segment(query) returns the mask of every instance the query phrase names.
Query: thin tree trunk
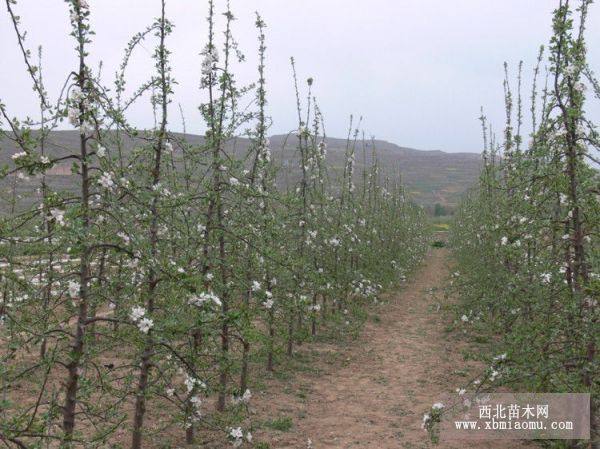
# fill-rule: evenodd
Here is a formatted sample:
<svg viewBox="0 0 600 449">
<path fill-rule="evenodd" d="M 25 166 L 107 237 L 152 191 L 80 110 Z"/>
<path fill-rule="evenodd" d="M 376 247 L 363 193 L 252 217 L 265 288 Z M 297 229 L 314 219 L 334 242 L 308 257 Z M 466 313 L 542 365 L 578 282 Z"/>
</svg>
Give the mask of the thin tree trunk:
<svg viewBox="0 0 600 449">
<path fill-rule="evenodd" d="M 90 260 L 91 252 L 89 244 L 90 212 L 90 186 L 87 147 L 87 139 L 84 133 L 80 130 L 80 148 L 81 178 L 82 182 L 81 189 L 82 196 L 81 201 L 83 229 L 81 242 L 83 249 L 80 260 L 79 278 L 80 288 L 76 332 L 71 344 L 70 360 L 67 365 L 67 374 L 65 400 L 63 408 L 63 428 L 62 447 L 67 448 L 71 447 L 74 433 L 78 386 L 81 368 L 81 361 L 83 357 L 85 348 L 85 336 L 87 323 L 89 303 L 89 295 L 88 284 L 90 272 Z M 77 78 L 77 84 L 81 92 L 85 92 L 86 86 L 85 39 L 84 27 L 80 5 L 78 1 L 75 6 L 78 15 L 79 65 L 79 70 Z M 85 112 L 83 101 L 79 104 L 80 120 L 80 126 Z"/>
<path fill-rule="evenodd" d="M 166 40 L 165 17 L 165 0 L 161 1 L 161 19 L 159 53 L 159 73 L 161 81 L 161 100 L 162 114 L 159 135 L 154 150 L 154 166 L 152 172 L 152 184 L 153 190 L 160 183 L 162 155 L 166 138 L 168 94 L 169 90 L 167 76 L 165 38 Z M 136 396 L 132 437 L 131 449 L 141 449 L 146 407 L 146 397 L 155 343 L 152 329 L 149 328 L 141 359 L 140 371 Z M 158 194 L 154 193 L 150 208 L 151 220 L 149 232 L 151 258 L 154 262 L 158 254 L 158 220 L 159 216 L 158 205 Z M 149 269 L 148 275 L 147 312 L 151 316 L 155 308 L 155 297 L 158 280 L 158 275 L 153 265 Z"/>
</svg>

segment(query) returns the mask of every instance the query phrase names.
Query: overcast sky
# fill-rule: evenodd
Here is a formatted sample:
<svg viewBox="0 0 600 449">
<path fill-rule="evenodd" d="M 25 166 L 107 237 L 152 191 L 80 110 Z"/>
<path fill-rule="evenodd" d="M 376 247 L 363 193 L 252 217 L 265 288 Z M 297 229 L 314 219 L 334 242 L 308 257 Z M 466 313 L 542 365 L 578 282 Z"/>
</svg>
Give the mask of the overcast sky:
<svg viewBox="0 0 600 449">
<path fill-rule="evenodd" d="M 325 116 L 328 135 L 339 137 L 346 135 L 349 115 L 363 116 L 366 133 L 410 148 L 480 152 L 481 136 L 478 118 L 481 105 L 498 130 L 503 124 L 502 64 L 506 60 L 515 71 L 520 58 L 525 62 L 525 77 L 530 78 L 539 45 L 546 44 L 550 36 L 551 13 L 558 0 L 231 0 L 237 20 L 233 30 L 248 61 L 238 69 L 240 82 L 252 82 L 256 69 L 256 31 L 254 27 L 254 11 L 259 11 L 267 23 L 269 111 L 275 121 L 270 133 L 284 133 L 296 128 L 295 100 L 289 62 L 289 56 L 295 56 L 300 79 L 315 77 L 314 90 Z M 173 51 L 172 63 L 177 81 L 174 104 L 180 103 L 186 115 L 188 133 L 202 133 L 203 129 L 196 106 L 204 99 L 198 89 L 201 58 L 198 54 L 206 43 L 206 0 L 168 0 L 167 15 L 177 25 L 168 43 Z M 55 96 L 69 71 L 75 69 L 74 42 L 69 36 L 68 5 L 62 0 L 19 0 L 15 8 L 28 32 L 27 45 L 34 50 L 40 43 L 44 45 L 46 86 L 51 94 Z M 95 32 L 91 61 L 103 61 L 104 81 L 111 82 L 129 37 L 152 22 L 159 12 L 160 0 L 90 0 L 92 26 Z M 6 104 L 12 115 L 34 114 L 36 104 L 5 8 L 0 12 L 0 100 Z M 600 73 L 600 5 L 592 5 L 588 29 L 591 66 Z M 147 78 L 151 69 L 149 58 L 153 43 L 149 41 L 134 59 L 129 80 L 131 87 Z M 128 118 L 140 127 L 153 125 L 151 110 L 145 102 L 132 110 Z M 176 106 L 172 109 L 171 130 L 181 129 Z M 218 10 L 223 11 L 225 0 L 214 0 Z M 598 117 L 600 110 L 590 106 L 591 112 Z"/>
</svg>

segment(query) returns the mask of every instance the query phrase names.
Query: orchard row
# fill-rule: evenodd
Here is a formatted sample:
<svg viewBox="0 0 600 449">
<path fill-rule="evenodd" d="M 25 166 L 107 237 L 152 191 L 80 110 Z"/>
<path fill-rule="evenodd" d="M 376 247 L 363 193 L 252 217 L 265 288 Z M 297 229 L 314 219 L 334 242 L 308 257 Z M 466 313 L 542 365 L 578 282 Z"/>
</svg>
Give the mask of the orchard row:
<svg viewBox="0 0 600 449">
<path fill-rule="evenodd" d="M 90 8 L 85 0 L 69 0 L 71 34 L 78 60 L 57 99 L 50 98 L 44 85 L 42 63 L 28 51 L 14 0 L 5 1 L 39 104 L 38 119 L 15 120 L 1 103 L 3 138 L 18 148 L 3 175 L 10 188 L 3 192 L 10 209 L 0 222 L 0 296 L 0 441 L 10 448 L 174 447 L 212 438 L 237 445 L 252 445 L 255 419 L 248 412 L 253 382 L 293 356 L 297 345 L 323 334 L 340 339 L 354 331 L 366 309 L 375 305 L 380 291 L 404 278 L 419 261 L 427 245 L 423 210 L 406 200 L 402 186 L 379 167 L 373 152 L 371 166 L 356 174 L 355 161 L 360 131 L 350 129 L 343 168 L 338 176 L 329 175 L 322 115 L 311 91 L 313 79 L 306 81 L 307 95 L 301 95 L 292 59 L 298 114 L 298 130 L 289 137 L 297 161 L 298 183 L 279 188 L 269 142 L 265 64 L 265 23 L 256 16 L 259 62 L 256 84 L 239 87 L 231 66 L 244 60 L 232 32 L 235 17 L 226 5 L 223 39 L 216 39 L 214 4 L 209 0 L 208 31 L 199 78 L 204 102 L 199 100 L 205 136 L 200 144 L 192 145 L 182 135 L 170 133 L 175 86 L 170 63 L 169 36 L 174 26 L 167 18 L 165 0 L 155 22 L 131 39 L 113 84 L 107 85 L 88 63 L 91 39 Z M 153 46 L 154 73 L 141 86 L 128 86 L 126 74 L 131 59 L 141 46 Z M 152 130 L 138 130 L 127 118 L 131 106 L 149 100 L 157 124 Z M 65 122 L 79 131 L 76 145 L 57 154 L 51 151 L 52 131 Z M 52 168 L 70 165 L 77 192 L 51 188 L 46 175 Z M 32 207 L 23 210 L 20 185 L 37 183 Z M 231 141 L 240 134 L 250 141 L 246 154 L 233 154 Z M 251 110 L 239 105 L 250 98 Z"/>
</svg>

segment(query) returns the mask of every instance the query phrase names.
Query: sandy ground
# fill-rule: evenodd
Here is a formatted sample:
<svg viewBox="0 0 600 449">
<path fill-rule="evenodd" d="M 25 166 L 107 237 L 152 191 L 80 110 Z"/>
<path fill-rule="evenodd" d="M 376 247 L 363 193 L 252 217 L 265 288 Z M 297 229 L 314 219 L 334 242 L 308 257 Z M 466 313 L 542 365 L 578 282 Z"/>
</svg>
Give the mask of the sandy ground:
<svg viewBox="0 0 600 449">
<path fill-rule="evenodd" d="M 256 440 L 268 442 L 270 448 L 303 448 L 308 449 L 351 448 L 425 448 L 434 447 L 420 426 L 423 414 L 444 393 L 448 393 L 465 384 L 471 375 L 476 376 L 481 368 L 476 362 L 465 362 L 461 351 L 468 346 L 460 334 L 446 332 L 449 317 L 440 311 L 439 303 L 443 297 L 440 291 L 448 275 L 447 249 L 432 249 L 426 260 L 403 289 L 389 296 L 389 304 L 381 306 L 377 319 L 369 319 L 360 338 L 340 349 L 340 345 L 313 344 L 301 349 L 312 354 L 313 363 L 310 370 L 300 372 L 284 380 L 268 380 L 266 391 L 252 400 L 260 416 L 272 416 L 272 422 L 282 418 L 291 420 L 291 429 L 275 430 L 273 424 L 264 426 L 255 433 Z M 522 448 L 527 446 L 518 441 L 468 442 L 455 441 L 449 442 L 441 441 L 437 448 Z"/>
</svg>

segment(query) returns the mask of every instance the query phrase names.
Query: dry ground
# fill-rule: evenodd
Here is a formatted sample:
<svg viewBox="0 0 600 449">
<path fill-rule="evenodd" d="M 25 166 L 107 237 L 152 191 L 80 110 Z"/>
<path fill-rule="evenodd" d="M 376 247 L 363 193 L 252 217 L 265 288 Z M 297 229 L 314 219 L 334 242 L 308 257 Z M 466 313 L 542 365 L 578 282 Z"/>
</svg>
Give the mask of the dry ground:
<svg viewBox="0 0 600 449">
<path fill-rule="evenodd" d="M 370 319 L 359 339 L 340 350 L 338 345 L 315 344 L 301 349 L 314 360 L 313 369 L 296 374 L 288 379 L 268 381 L 266 391 L 252 399 L 259 416 L 272 416 L 255 435 L 257 441 L 268 442 L 270 448 L 312 448 L 316 449 L 347 448 L 428 448 L 433 446 L 420 426 L 423 413 L 444 393 L 453 392 L 456 388 L 465 384 L 470 375 L 476 376 L 481 367 L 477 363 L 464 361 L 462 351 L 469 346 L 459 334 L 446 332 L 448 318 L 440 309 L 439 303 L 443 297 L 437 289 L 442 288 L 448 274 L 447 249 L 432 249 L 422 266 L 418 269 L 404 289 L 389 296 L 389 304 L 382 306 L 377 319 Z M 525 445 L 519 441 L 465 442 L 455 441 L 450 443 L 441 441 L 437 448 L 521 448 Z"/>
</svg>

